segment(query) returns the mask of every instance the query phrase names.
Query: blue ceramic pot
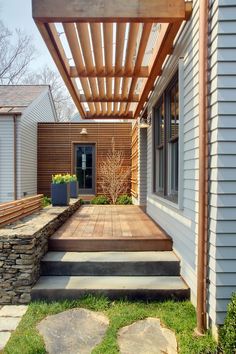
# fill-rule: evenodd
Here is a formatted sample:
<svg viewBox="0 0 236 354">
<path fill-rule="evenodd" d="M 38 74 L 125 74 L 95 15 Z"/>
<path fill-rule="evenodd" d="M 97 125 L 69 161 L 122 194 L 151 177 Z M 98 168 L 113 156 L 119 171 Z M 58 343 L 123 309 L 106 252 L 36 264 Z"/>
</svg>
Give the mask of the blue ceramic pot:
<svg viewBox="0 0 236 354">
<path fill-rule="evenodd" d="M 51 187 L 51 193 L 52 205 L 55 206 L 64 206 L 69 205 L 70 197 L 70 185 L 69 183 L 57 184 L 53 184 L 52 182 Z"/>
<path fill-rule="evenodd" d="M 78 181 L 71 181 L 70 184 L 70 197 L 73 198 L 78 198 Z"/>
</svg>

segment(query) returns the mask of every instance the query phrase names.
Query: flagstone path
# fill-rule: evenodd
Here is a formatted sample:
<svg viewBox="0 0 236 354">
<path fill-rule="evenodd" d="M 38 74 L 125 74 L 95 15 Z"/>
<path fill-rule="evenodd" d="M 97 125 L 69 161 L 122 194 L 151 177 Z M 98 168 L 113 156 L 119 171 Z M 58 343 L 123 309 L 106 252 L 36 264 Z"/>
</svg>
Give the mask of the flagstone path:
<svg viewBox="0 0 236 354">
<path fill-rule="evenodd" d="M 22 316 L 26 313 L 28 306 L 24 305 L 5 305 L 0 308 L 0 350 L 4 349 L 4 348 L 8 341 L 10 337 L 12 332 L 16 329 L 18 325 L 21 320 Z"/>
<path fill-rule="evenodd" d="M 109 324 L 108 318 L 101 313 L 95 312 L 81 308 L 77 309 L 68 310 L 58 314 L 49 316 L 40 322 L 37 327 L 44 340 L 47 352 L 50 354 L 90 354 L 95 347 L 103 340 Z M 162 326 L 160 320 L 156 318 L 148 318 L 136 322 L 119 330 L 118 335 L 118 343 L 121 354 L 177 354 L 177 343 L 174 332 Z"/>
<path fill-rule="evenodd" d="M 90 354 L 93 349 L 101 342 L 105 334 L 109 324 L 108 318 L 101 313 L 91 311 L 81 308 L 77 309 L 68 310 L 58 314 L 49 316 L 40 322 L 37 327 L 44 340 L 47 352 L 50 354 Z"/>
</svg>

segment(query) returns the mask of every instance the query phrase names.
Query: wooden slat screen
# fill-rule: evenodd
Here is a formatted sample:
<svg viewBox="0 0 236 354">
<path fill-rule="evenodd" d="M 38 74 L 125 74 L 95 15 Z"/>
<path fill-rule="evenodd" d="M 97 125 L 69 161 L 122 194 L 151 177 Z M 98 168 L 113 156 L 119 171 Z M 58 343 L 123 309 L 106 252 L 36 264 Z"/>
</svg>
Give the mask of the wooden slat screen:
<svg viewBox="0 0 236 354">
<path fill-rule="evenodd" d="M 40 210 L 42 207 L 42 200 L 43 196 L 44 195 L 40 194 L 35 196 L 29 197 L 11 202 L 0 204 L 0 227 L 11 223 L 31 214 L 35 212 Z"/>
<path fill-rule="evenodd" d="M 138 195 L 138 124 L 136 123 L 133 128 L 132 131 L 132 145 L 131 164 L 131 193 L 136 199 Z"/>
<path fill-rule="evenodd" d="M 116 149 L 123 151 L 124 157 L 124 166 L 131 168 L 131 123 L 87 123 L 38 123 L 38 193 L 42 193 L 50 197 L 50 186 L 52 174 L 61 173 L 74 173 L 75 169 L 74 156 L 74 144 L 95 144 L 96 156 L 96 194 L 102 194 L 100 183 L 99 164 L 104 159 L 111 148 L 112 137 L 114 137 Z M 88 135 L 81 135 L 80 133 L 83 128 L 87 128 Z M 130 192 L 130 177 L 127 181 L 128 185 L 128 192 Z"/>
</svg>

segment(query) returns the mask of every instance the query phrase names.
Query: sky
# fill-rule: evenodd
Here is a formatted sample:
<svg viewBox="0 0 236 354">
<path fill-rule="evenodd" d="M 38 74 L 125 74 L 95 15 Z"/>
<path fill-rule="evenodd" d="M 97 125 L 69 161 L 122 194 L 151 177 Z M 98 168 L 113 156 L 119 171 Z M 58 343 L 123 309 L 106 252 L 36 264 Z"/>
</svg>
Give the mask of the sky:
<svg viewBox="0 0 236 354">
<path fill-rule="evenodd" d="M 57 69 L 40 34 L 32 18 L 31 0 L 0 0 L 0 19 L 3 23 L 9 30 L 13 32 L 16 28 L 20 29 L 32 37 L 32 43 L 37 51 L 36 59 L 32 62 L 31 67 L 32 70 L 36 70 L 38 69 L 46 64 L 53 69 Z"/>
</svg>

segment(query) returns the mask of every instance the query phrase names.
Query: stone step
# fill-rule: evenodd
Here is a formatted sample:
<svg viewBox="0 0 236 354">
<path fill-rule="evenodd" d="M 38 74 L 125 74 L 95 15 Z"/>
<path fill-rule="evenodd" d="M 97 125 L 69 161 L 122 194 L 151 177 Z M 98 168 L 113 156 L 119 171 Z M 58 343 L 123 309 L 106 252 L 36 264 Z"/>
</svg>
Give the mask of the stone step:
<svg viewBox="0 0 236 354">
<path fill-rule="evenodd" d="M 68 299 L 77 299 L 89 294 L 98 295 L 103 295 L 113 299 L 121 298 L 151 300 L 177 299 L 181 300 L 189 298 L 190 294 L 189 288 L 182 279 L 181 277 L 167 276 L 169 277 L 157 276 L 75 276 L 41 276 L 38 282 L 33 288 L 31 292 L 31 296 L 33 300 L 44 300 L 53 301 Z"/>
<path fill-rule="evenodd" d="M 180 273 L 180 262 L 176 255 L 171 251 L 159 252 L 152 251 L 150 252 L 48 252 L 42 260 L 41 263 L 41 275 L 47 275 L 64 276 L 68 275 L 95 276 L 107 276 L 105 275 L 121 276 L 125 275 L 132 276 L 178 276 Z"/>
<path fill-rule="evenodd" d="M 70 237 L 62 238 L 54 237 L 54 236 L 49 239 L 48 247 L 49 245 L 49 251 L 75 252 L 79 252 L 116 251 L 172 251 L 172 239 L 166 236 L 164 237 L 131 237 L 109 238 L 69 238 Z"/>
</svg>

